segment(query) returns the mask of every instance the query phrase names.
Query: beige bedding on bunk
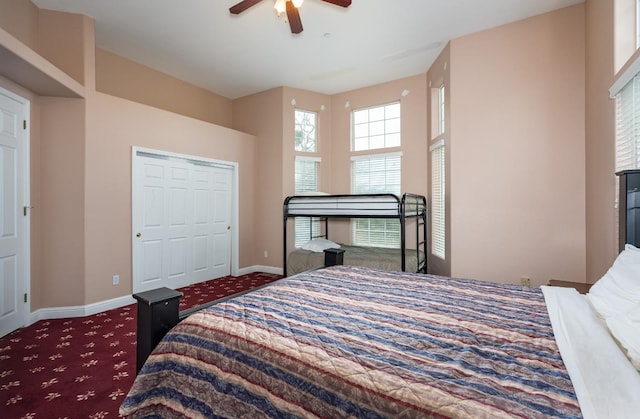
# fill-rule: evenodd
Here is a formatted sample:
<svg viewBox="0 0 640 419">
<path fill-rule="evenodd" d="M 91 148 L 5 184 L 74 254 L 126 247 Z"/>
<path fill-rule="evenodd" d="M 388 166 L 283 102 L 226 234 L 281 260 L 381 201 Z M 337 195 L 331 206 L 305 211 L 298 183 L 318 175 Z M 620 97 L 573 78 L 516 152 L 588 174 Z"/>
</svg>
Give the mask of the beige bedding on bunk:
<svg viewBox="0 0 640 419">
<path fill-rule="evenodd" d="M 401 264 L 401 249 L 368 247 L 341 245 L 341 249 L 345 250 L 343 262 L 344 265 L 361 266 L 386 270 L 391 271 L 402 271 Z M 287 275 L 289 276 L 314 268 L 323 266 L 325 257 L 324 252 L 314 252 L 298 248 L 290 253 L 287 258 Z M 417 272 L 417 257 L 415 249 L 406 249 L 406 272 Z M 420 259 L 424 258 L 423 252 L 420 252 Z"/>
</svg>

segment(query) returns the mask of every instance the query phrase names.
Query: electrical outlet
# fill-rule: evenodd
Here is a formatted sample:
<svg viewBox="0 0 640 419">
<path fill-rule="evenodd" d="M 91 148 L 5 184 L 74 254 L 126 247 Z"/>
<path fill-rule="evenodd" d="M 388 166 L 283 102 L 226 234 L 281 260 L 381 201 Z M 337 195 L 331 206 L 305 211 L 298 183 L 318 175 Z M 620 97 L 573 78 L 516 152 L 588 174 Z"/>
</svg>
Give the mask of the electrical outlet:
<svg viewBox="0 0 640 419">
<path fill-rule="evenodd" d="M 264 258 L 268 258 L 268 251 L 266 250 L 264 250 L 264 254 L 263 252 Z"/>
<path fill-rule="evenodd" d="M 112 279 L 112 283 L 114 286 L 119 284 L 119 275 L 113 275 Z"/>
<path fill-rule="evenodd" d="M 522 286 L 529 287 L 531 286 L 531 281 L 530 277 L 526 276 L 521 276 L 520 281 Z"/>
</svg>

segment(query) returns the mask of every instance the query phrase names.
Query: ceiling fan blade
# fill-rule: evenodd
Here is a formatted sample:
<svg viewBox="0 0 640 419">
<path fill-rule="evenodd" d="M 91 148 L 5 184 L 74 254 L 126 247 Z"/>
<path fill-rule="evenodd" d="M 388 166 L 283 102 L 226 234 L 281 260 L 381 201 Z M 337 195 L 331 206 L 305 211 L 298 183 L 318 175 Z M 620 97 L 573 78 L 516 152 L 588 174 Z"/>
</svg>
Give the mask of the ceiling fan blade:
<svg viewBox="0 0 640 419">
<path fill-rule="evenodd" d="M 233 14 L 238 14 L 253 6 L 261 1 L 262 0 L 245 0 L 241 1 L 235 5 L 229 8 L 229 12 Z"/>
<path fill-rule="evenodd" d="M 339 6 L 343 7 L 347 7 L 351 5 L 352 1 L 350 0 L 322 0 L 322 1 L 333 4 Z"/>
<path fill-rule="evenodd" d="M 291 1 L 286 1 L 286 11 L 288 20 L 290 25 L 291 31 L 293 34 L 297 34 L 303 31 L 303 28 L 298 10 Z"/>
</svg>

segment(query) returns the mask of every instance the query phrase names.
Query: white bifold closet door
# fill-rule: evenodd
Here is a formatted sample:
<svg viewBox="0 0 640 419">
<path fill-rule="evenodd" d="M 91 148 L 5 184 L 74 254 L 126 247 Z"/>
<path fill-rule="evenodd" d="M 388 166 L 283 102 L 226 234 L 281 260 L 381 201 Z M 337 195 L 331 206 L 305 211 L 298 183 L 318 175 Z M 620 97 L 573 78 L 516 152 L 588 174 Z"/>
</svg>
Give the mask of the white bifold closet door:
<svg viewBox="0 0 640 419">
<path fill-rule="evenodd" d="M 138 152 L 134 157 L 133 226 L 133 292 L 140 292 L 162 287 L 177 288 L 230 274 L 231 248 L 231 230 L 232 168 L 220 167 L 187 159 L 158 157 Z"/>
</svg>

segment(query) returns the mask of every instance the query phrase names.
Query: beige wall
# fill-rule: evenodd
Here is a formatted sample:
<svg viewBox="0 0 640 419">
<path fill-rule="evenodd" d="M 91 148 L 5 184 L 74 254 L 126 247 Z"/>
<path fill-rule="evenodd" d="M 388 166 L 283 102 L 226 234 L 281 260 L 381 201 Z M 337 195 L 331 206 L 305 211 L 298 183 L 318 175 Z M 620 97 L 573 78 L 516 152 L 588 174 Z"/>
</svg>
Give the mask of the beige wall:
<svg viewBox="0 0 640 419">
<path fill-rule="evenodd" d="M 233 101 L 233 128 L 256 136 L 255 151 L 256 156 L 254 169 L 256 174 L 254 181 L 255 193 L 252 209 L 255 222 L 252 237 L 253 248 L 249 257 L 257 264 L 269 266 L 281 266 L 282 260 L 282 227 L 283 143 L 284 124 L 283 119 L 283 106 L 284 88 L 277 88 Z M 264 257 L 265 250 L 269 256 Z"/>
<path fill-rule="evenodd" d="M 533 285 L 546 284 L 551 278 L 581 282 L 585 281 L 585 126 L 584 65 L 585 53 L 584 4 L 575 6 L 460 38 L 451 41 L 451 259 L 451 275 L 518 284 L 522 275 L 530 276 Z"/>
<path fill-rule="evenodd" d="M 585 140 L 586 162 L 586 274 L 587 282 L 593 283 L 603 275 L 616 257 L 618 245 L 617 217 L 614 205 L 615 195 L 615 150 L 614 101 L 609 98 L 608 90 L 614 79 L 614 49 L 613 8 L 614 0 L 589 0 L 586 4 L 586 127 Z"/>
<path fill-rule="evenodd" d="M 37 52 L 84 86 L 85 80 L 84 43 L 86 39 L 84 21 L 90 19 L 81 15 L 45 10 L 39 10 L 38 33 L 38 48 Z"/>
<path fill-rule="evenodd" d="M 32 301 L 32 308 L 81 305 L 85 303 L 84 295 L 85 289 L 89 284 L 85 277 L 85 255 L 86 249 L 84 240 L 85 220 L 85 100 L 79 99 L 47 98 L 41 97 L 37 99 L 40 112 L 40 166 L 31 168 L 32 175 L 39 179 L 40 187 L 40 204 L 32 211 L 41 219 L 40 237 L 33 237 L 31 245 L 38 247 L 41 255 L 40 278 L 32 278 L 32 292 L 36 297 L 32 299 L 39 302 L 41 306 L 34 306 Z"/>
<path fill-rule="evenodd" d="M 96 49 L 96 90 L 108 94 L 205 121 L 230 128 L 232 124 L 232 101 L 224 97 L 185 82 L 102 49 Z"/>
<path fill-rule="evenodd" d="M 280 266 L 282 259 L 282 199 L 293 191 L 293 98 L 301 109 L 319 110 L 322 161 L 321 188 L 336 194 L 350 191 L 350 110 L 400 100 L 402 104 L 403 156 L 403 190 L 426 194 L 428 189 L 427 76 L 423 74 L 329 97 L 292 88 L 278 88 L 232 101 L 214 95 L 202 100 L 196 110 L 166 112 L 160 98 L 150 106 L 93 91 L 93 28 L 90 18 L 47 12 L 41 27 L 37 8 L 20 0 L 0 0 L 0 25 L 38 52 L 38 39 L 65 26 L 58 42 L 81 32 L 83 40 L 74 44 L 72 51 L 82 50 L 81 59 L 58 50 L 56 41 L 39 53 L 61 56 L 58 64 L 87 86 L 87 99 L 32 98 L 31 127 L 32 259 L 32 309 L 88 304 L 131 293 L 131 145 L 240 162 L 240 266 Z M 612 206 L 614 188 L 611 175 L 613 168 L 612 102 L 605 95 L 613 74 L 612 26 L 613 0 L 590 0 L 581 5 L 453 40 L 439 62 L 449 61 L 451 80 L 450 171 L 452 275 L 516 283 L 521 275 L 530 275 L 535 283 L 544 283 L 551 277 L 576 281 L 595 280 L 610 264 L 616 253 L 615 211 Z M 107 80 L 109 66 L 119 67 L 116 74 L 142 70 L 135 64 L 98 50 L 98 84 L 117 95 L 118 80 Z M 171 79 L 172 89 L 194 99 L 200 93 Z M 216 124 L 200 121 L 210 117 L 194 114 L 212 106 Z M 121 274 L 121 286 L 111 286 L 111 274 Z M 14 91 L 22 89 L 0 78 L 0 84 Z M 165 75 L 155 74 L 157 84 L 166 83 Z M 350 240 L 347 228 L 339 239 Z M 249 134 L 225 129 L 226 124 Z"/>
<path fill-rule="evenodd" d="M 86 287 L 85 304 L 129 294 L 132 288 L 131 175 L 131 146 L 136 146 L 238 163 L 239 183 L 239 264 L 240 268 L 252 265 L 253 233 L 253 207 L 255 167 L 254 140 L 253 136 L 212 124 L 97 92 L 87 98 L 87 127 L 85 168 L 86 172 L 85 189 L 85 221 Z M 113 274 L 120 274 L 120 286 L 112 286 L 111 279 Z"/>
<path fill-rule="evenodd" d="M 0 0 L 0 26 L 31 49 L 37 52 L 38 44 L 38 36 L 39 10 L 31 1 L 19 0 Z"/>
<path fill-rule="evenodd" d="M 239 264 L 241 268 L 253 263 L 253 228 L 255 148 L 253 136 L 200 120 L 95 92 L 95 50 L 93 21 L 83 16 L 38 10 L 24 5 L 30 2 L 10 2 L 2 0 L 0 11 L 10 10 L 11 19 L 4 19 L 6 14 L 0 12 L 0 24 L 25 43 L 24 48 L 36 51 L 83 84 L 87 99 L 71 99 L 40 97 L 0 77 L 0 85 L 31 100 L 31 204 L 34 208 L 31 217 L 31 310 L 52 307 L 79 306 L 131 294 L 131 146 L 135 145 L 239 163 Z M 208 112 L 220 110 L 221 120 L 230 123 L 231 102 L 212 94 L 213 102 L 198 102 L 196 91 L 183 86 L 182 99 L 186 101 L 189 96 Z M 111 277 L 114 273 L 121 276 L 120 286 L 111 286 Z M 160 85 L 172 84 L 171 80 L 162 79 Z"/>
</svg>

